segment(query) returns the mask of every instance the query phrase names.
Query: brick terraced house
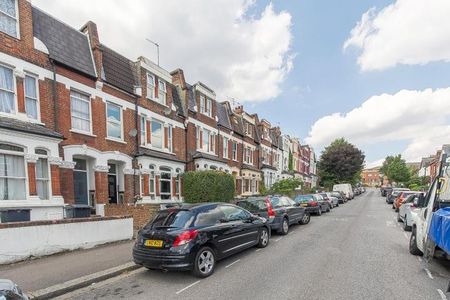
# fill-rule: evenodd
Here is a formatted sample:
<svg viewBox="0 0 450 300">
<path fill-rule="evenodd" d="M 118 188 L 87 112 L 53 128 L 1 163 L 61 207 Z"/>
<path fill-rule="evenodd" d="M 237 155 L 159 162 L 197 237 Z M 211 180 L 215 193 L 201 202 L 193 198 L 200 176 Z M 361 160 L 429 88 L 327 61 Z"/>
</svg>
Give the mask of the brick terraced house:
<svg viewBox="0 0 450 300">
<path fill-rule="evenodd" d="M 84 205 L 91 208 L 93 213 L 103 215 L 105 204 L 132 203 L 138 199 L 143 203 L 168 203 L 182 201 L 182 175 L 185 171 L 216 170 L 233 174 L 236 184 L 236 196 L 258 195 L 263 177 L 268 187 L 279 179 L 297 176 L 307 180 L 310 171 L 306 166 L 306 156 L 311 156 L 312 151 L 303 153 L 299 141 L 282 134 L 280 128 L 271 126 L 268 120 L 259 120 L 258 115 L 245 112 L 242 106 L 233 107 L 229 102 L 218 99 L 214 90 L 201 82 L 188 84 L 181 69 L 169 72 L 143 56 L 133 61 L 102 43 L 95 23 L 88 22 L 78 30 L 53 17 L 24 0 L 0 0 L 0 210 L 22 209 L 30 212 L 30 220 L 62 219 L 66 205 Z M 293 156 L 294 170 L 289 170 L 289 153 Z"/>
</svg>

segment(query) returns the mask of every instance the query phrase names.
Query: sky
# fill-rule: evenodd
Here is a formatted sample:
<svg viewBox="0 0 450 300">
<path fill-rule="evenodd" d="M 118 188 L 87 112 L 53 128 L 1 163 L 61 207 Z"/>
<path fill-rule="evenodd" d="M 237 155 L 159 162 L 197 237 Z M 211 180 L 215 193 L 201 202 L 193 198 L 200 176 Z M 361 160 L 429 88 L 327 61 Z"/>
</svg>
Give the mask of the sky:
<svg viewBox="0 0 450 300">
<path fill-rule="evenodd" d="M 216 91 L 219 100 L 228 100 L 243 104 L 246 110 L 268 120 L 275 126 L 281 126 L 283 132 L 300 138 L 302 142 L 313 146 L 317 154 L 336 138 L 344 137 L 364 151 L 368 168 L 380 164 L 387 155 L 400 154 L 408 161 L 416 161 L 435 152 L 442 144 L 449 142 L 450 128 L 450 1 L 446 0 L 343 0 L 337 1 L 327 0 L 212 0 L 135 0 L 131 1 L 109 0 L 67 0 L 63 1 L 33 0 L 33 4 L 78 29 L 90 19 L 97 24 L 101 42 L 133 60 L 142 55 L 156 61 L 156 49 L 146 38 L 160 44 L 160 65 L 170 71 L 181 67 L 190 83 L 201 81 Z"/>
</svg>

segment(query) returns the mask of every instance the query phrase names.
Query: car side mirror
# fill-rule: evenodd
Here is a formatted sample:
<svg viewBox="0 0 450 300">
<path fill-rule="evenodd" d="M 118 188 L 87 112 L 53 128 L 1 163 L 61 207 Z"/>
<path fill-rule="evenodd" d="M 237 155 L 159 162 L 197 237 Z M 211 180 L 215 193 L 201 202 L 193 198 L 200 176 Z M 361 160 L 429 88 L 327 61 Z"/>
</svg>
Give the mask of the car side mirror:
<svg viewBox="0 0 450 300">
<path fill-rule="evenodd" d="M 415 207 L 419 207 L 419 199 L 416 197 L 415 199 L 414 197 L 413 204 Z"/>
<path fill-rule="evenodd" d="M 296 202 L 294 205 L 294 206 L 299 207 L 300 205 L 301 204 Z"/>
<path fill-rule="evenodd" d="M 417 202 L 417 207 L 423 207 L 425 202 L 425 196 L 422 194 L 421 193 L 418 197 L 417 201 L 418 203 Z"/>
</svg>

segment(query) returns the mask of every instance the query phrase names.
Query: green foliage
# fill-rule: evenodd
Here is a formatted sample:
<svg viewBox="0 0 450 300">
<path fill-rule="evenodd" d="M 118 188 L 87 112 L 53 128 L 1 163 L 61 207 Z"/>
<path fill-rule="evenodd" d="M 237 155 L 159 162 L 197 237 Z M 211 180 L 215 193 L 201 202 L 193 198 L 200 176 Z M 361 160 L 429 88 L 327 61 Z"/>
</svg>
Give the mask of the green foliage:
<svg viewBox="0 0 450 300">
<path fill-rule="evenodd" d="M 260 195 L 266 195 L 268 194 L 268 190 L 265 185 L 265 182 L 264 175 L 262 175 L 262 178 L 259 184 L 259 191 Z"/>
<path fill-rule="evenodd" d="M 406 164 L 405 160 L 402 159 L 400 154 L 395 156 L 388 156 L 383 163 L 381 170 L 382 173 L 388 177 L 389 181 L 399 183 L 405 184 L 409 182 L 411 175 L 410 170 Z"/>
<path fill-rule="evenodd" d="M 420 191 L 427 190 L 430 182 L 430 177 L 428 176 L 418 176 L 417 174 L 413 174 L 410 178 L 410 179 L 406 185 L 406 186 L 412 190 Z"/>
<path fill-rule="evenodd" d="M 362 151 L 344 139 L 341 138 L 334 141 L 322 151 L 321 157 L 317 167 L 321 185 L 328 189 L 332 187 L 332 185 L 339 183 L 350 183 L 355 184 L 360 181 L 360 174 L 363 168 L 364 161 L 365 157 Z"/>
<path fill-rule="evenodd" d="M 295 189 L 301 187 L 301 185 L 302 181 L 300 179 L 296 178 L 290 178 L 286 179 L 283 179 L 276 182 L 272 185 L 270 192 L 272 194 L 279 194 L 283 195 L 292 196 L 294 193 Z"/>
<path fill-rule="evenodd" d="M 289 171 L 293 171 L 294 167 L 293 169 L 293 155 L 291 151 L 289 149 L 288 164 L 288 169 Z"/>
<path fill-rule="evenodd" d="M 183 193 L 185 202 L 191 203 L 210 202 L 230 202 L 234 197 L 235 185 L 233 176 L 223 172 L 212 170 L 206 171 L 192 171 L 183 174 Z"/>
</svg>

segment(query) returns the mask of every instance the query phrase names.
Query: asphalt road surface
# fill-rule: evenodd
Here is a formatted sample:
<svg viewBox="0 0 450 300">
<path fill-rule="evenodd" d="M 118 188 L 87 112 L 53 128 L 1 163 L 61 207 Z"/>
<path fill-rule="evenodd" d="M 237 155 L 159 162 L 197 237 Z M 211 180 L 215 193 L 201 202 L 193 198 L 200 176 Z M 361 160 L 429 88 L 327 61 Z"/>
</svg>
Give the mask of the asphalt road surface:
<svg viewBox="0 0 450 300">
<path fill-rule="evenodd" d="M 208 278 L 199 280 L 187 272 L 168 272 L 150 271 L 143 268 L 91 286 L 61 297 L 73 299 L 278 299 L 433 299 L 443 300 L 450 295 L 445 293 L 450 277 L 450 268 L 447 262 L 437 261 L 427 264 L 421 258 L 413 256 L 408 252 L 409 233 L 405 233 L 397 224 L 396 215 L 380 195 L 378 190 L 369 189 L 366 193 L 320 217 L 313 217 L 309 225 L 293 226 L 287 236 L 273 235 L 268 247 L 264 249 L 253 248 L 220 262 L 214 274 Z"/>
</svg>

